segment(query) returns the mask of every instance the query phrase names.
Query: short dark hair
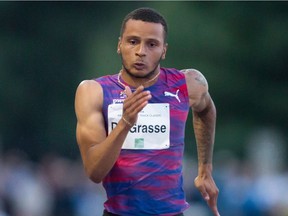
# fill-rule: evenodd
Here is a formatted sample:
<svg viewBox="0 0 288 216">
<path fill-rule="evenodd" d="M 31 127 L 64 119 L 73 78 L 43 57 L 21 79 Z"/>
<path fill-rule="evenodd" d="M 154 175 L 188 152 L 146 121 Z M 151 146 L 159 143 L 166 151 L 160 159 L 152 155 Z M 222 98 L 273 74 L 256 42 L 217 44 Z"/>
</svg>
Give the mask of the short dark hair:
<svg viewBox="0 0 288 216">
<path fill-rule="evenodd" d="M 162 25 L 164 29 L 164 41 L 166 41 L 168 32 L 168 28 L 167 23 L 165 19 L 160 13 L 155 10 L 151 8 L 139 8 L 135 10 L 134 10 L 128 14 L 126 16 L 123 20 L 120 32 L 120 36 L 122 36 L 125 29 L 126 24 L 128 20 L 132 19 L 133 20 L 140 20 L 145 22 L 158 23 L 162 24 Z"/>
</svg>

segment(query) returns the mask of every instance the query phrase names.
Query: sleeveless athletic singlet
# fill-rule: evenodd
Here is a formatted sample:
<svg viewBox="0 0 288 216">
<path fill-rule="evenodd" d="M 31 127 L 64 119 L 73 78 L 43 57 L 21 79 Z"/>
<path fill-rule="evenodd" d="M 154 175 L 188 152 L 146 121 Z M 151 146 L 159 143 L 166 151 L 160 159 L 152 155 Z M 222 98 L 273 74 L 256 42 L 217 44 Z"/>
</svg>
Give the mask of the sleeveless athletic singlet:
<svg viewBox="0 0 288 216">
<path fill-rule="evenodd" d="M 170 142 L 167 148 L 153 149 L 141 149 L 141 143 L 137 142 L 139 149 L 126 149 L 122 148 L 120 155 L 112 169 L 104 179 L 103 184 L 107 194 L 107 200 L 104 204 L 105 209 L 109 212 L 123 216 L 136 216 L 155 215 L 168 216 L 177 214 L 182 212 L 190 206 L 185 200 L 185 195 L 182 186 L 183 181 L 182 170 L 182 163 L 184 148 L 184 139 L 185 125 L 189 109 L 188 93 L 184 74 L 176 69 L 161 68 L 159 78 L 155 84 L 145 89 L 151 91 L 152 97 L 148 104 L 150 104 L 162 107 L 163 104 L 168 104 L 170 120 L 166 123 L 161 122 L 157 122 L 158 125 L 149 126 L 149 121 L 144 121 L 144 125 L 137 126 L 138 122 L 130 129 L 135 133 L 140 130 L 144 133 L 151 133 L 150 138 L 170 128 L 168 135 Z M 118 74 L 104 76 L 96 79 L 101 85 L 103 89 L 103 114 L 105 121 L 106 130 L 108 135 L 109 127 L 113 129 L 113 123 L 108 121 L 109 104 L 121 104 L 125 98 L 123 94 L 124 87 L 118 81 Z M 157 144 L 158 138 L 152 140 Z M 146 115 L 154 116 L 151 113 Z"/>
</svg>

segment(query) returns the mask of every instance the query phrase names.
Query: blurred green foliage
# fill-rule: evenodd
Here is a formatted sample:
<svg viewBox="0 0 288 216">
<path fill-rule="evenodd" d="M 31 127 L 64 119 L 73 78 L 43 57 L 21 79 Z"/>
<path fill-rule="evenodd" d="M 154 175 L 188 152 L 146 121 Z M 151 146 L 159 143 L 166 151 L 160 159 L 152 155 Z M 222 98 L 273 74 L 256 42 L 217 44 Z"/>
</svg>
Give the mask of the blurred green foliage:
<svg viewBox="0 0 288 216">
<path fill-rule="evenodd" d="M 110 2 L 7 2 L 0 2 L 0 146 L 4 152 L 10 149 L 22 149 L 32 159 L 37 159 L 48 152 L 56 153 L 70 157 L 79 157 L 75 136 L 74 94 L 78 84 L 84 79 L 89 79 L 103 75 L 117 73 L 122 65 L 116 50 L 121 22 L 125 15 L 133 9 L 144 6 L 156 8 L 166 17 L 169 27 L 168 39 L 169 47 L 167 57 L 161 66 L 180 68 L 195 68 L 201 71 L 209 81 L 210 91 L 217 107 L 218 117 L 215 150 L 224 149 L 233 150 L 238 156 L 244 156 L 244 147 L 248 137 L 254 128 L 266 126 L 278 128 L 284 134 L 288 128 L 288 76 L 287 72 L 288 32 L 288 2 L 196 2 L 182 1 L 164 2 L 160 1 Z M 195 154 L 195 145 L 191 122 L 187 122 L 187 153 Z"/>
</svg>

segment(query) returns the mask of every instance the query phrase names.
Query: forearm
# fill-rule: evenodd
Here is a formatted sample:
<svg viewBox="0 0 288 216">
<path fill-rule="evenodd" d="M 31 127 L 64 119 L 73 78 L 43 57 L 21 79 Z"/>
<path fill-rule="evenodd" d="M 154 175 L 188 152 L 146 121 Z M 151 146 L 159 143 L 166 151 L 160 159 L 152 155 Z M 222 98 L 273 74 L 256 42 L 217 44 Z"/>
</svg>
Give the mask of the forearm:
<svg viewBox="0 0 288 216">
<path fill-rule="evenodd" d="M 196 140 L 198 157 L 198 162 L 199 170 L 200 172 L 202 168 L 208 168 L 212 170 L 212 166 L 213 152 L 215 134 L 216 116 L 216 109 L 212 100 L 212 98 L 209 102 L 209 103 L 205 109 L 203 111 L 199 112 L 193 111 L 193 123 L 195 136 Z"/>
<path fill-rule="evenodd" d="M 121 151 L 122 146 L 125 139 L 129 131 L 130 126 L 126 124 L 123 120 L 120 120 L 117 126 L 113 130 L 102 142 L 92 145 L 88 148 L 87 152 L 83 152 L 84 156 L 83 158 L 85 169 L 87 174 L 91 180 L 97 183 L 101 182 L 104 177 L 108 174 L 117 160 Z"/>
</svg>

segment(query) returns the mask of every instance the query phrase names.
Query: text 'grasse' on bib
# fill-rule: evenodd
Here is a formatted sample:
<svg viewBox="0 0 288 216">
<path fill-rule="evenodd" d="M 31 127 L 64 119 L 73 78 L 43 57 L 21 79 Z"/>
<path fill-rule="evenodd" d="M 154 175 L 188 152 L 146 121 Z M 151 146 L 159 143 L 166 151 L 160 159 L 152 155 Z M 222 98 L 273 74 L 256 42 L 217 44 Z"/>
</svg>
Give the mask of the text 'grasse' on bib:
<svg viewBox="0 0 288 216">
<path fill-rule="evenodd" d="M 166 149 L 170 147 L 170 138 L 169 140 L 170 132 L 170 107 L 168 103 L 151 103 L 153 104 L 148 104 L 138 113 L 138 117 L 137 121 L 134 125 L 130 130 L 123 144 L 122 149 L 144 149 L 149 150 L 156 149 Z M 123 104 L 110 104 L 108 107 L 108 132 L 110 133 L 117 125 L 122 116 L 123 108 Z"/>
</svg>

